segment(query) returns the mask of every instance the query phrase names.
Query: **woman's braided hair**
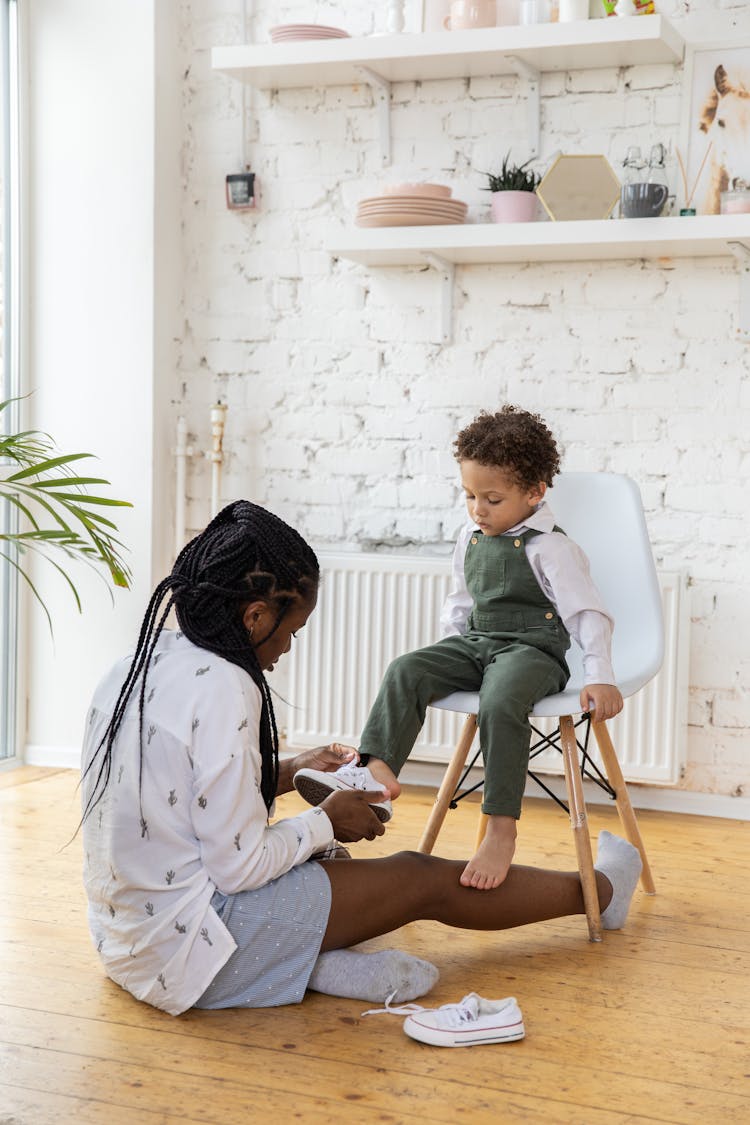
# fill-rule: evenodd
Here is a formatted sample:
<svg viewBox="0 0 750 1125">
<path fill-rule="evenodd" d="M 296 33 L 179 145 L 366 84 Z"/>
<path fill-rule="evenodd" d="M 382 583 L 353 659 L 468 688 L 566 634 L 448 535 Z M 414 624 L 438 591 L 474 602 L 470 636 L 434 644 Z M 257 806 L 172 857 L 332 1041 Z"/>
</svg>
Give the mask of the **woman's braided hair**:
<svg viewBox="0 0 750 1125">
<path fill-rule="evenodd" d="M 85 820 L 104 794 L 111 773 L 113 746 L 130 699 L 140 677 L 139 709 L 141 737 L 147 674 L 153 653 L 169 612 L 174 605 L 180 629 L 191 642 L 243 668 L 261 690 L 260 751 L 262 761 L 261 792 L 267 808 L 273 803 L 278 783 L 278 736 L 270 690 L 242 619 L 245 607 L 254 600 L 265 600 L 276 613 L 275 623 L 264 641 L 276 631 L 290 606 L 311 600 L 319 583 L 319 564 L 314 552 L 296 531 L 269 511 L 248 501 L 237 501 L 224 508 L 178 555 L 170 575 L 159 583 L 150 600 L 142 623 L 136 650 L 105 734 L 83 776 L 98 762 L 98 774 L 81 820 Z M 141 769 L 144 754 L 141 741 Z"/>
</svg>

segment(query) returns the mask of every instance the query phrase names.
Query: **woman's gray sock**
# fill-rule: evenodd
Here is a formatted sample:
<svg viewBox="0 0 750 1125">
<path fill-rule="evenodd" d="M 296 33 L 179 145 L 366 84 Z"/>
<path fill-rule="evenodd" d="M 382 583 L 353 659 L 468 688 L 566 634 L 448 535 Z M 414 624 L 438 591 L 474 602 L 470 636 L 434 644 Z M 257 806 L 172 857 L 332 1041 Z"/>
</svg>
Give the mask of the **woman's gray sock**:
<svg viewBox="0 0 750 1125">
<path fill-rule="evenodd" d="M 608 907 L 601 913 L 601 921 L 603 929 L 619 929 L 625 924 L 631 900 L 642 870 L 642 862 L 638 850 L 627 841 L 606 831 L 602 831 L 599 836 L 595 869 L 603 873 L 612 885 L 613 895 Z"/>
<path fill-rule="evenodd" d="M 323 953 L 318 957 L 307 988 L 330 995 L 382 1003 L 389 997 L 400 1002 L 413 1000 L 430 991 L 439 979 L 439 970 L 432 964 L 396 949 L 367 953 L 352 949 L 341 949 Z"/>
</svg>

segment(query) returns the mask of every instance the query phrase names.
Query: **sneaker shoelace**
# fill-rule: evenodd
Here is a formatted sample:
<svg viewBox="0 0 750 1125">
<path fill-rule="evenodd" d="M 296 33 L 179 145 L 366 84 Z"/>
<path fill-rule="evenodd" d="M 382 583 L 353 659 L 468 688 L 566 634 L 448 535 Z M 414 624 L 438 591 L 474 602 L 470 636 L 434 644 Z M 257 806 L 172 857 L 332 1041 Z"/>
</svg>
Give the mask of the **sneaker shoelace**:
<svg viewBox="0 0 750 1125">
<path fill-rule="evenodd" d="M 338 768 L 335 774 L 343 783 L 353 788 L 363 790 L 367 789 L 370 784 L 368 776 L 369 772 L 366 767 L 346 764 Z"/>
<path fill-rule="evenodd" d="M 477 1019 L 478 1011 L 476 1000 L 467 996 L 460 1002 L 443 1005 L 436 1009 L 429 1009 L 414 1003 L 408 1003 L 396 1006 L 391 1003 L 396 997 L 397 989 L 386 998 L 384 1007 L 370 1010 L 361 1013 L 362 1016 L 377 1014 L 410 1015 L 420 1012 L 429 1011 L 436 1011 L 444 1013 L 444 1021 L 447 1026 L 459 1026 L 464 1023 L 473 1022 Z"/>
<path fill-rule="evenodd" d="M 385 1006 L 381 1008 L 371 1009 L 360 1014 L 363 1016 L 374 1014 L 411 1015 L 412 1013 L 428 1010 L 423 1007 L 414 1003 L 406 1003 L 402 1005 L 393 1005 L 392 1002 L 397 995 L 398 989 L 396 989 L 391 994 L 386 997 L 384 1004 Z"/>
<path fill-rule="evenodd" d="M 442 1022 L 445 1027 L 452 1028 L 458 1027 L 464 1024 L 476 1022 L 478 1015 L 478 1009 L 476 1003 L 468 1004 L 465 1000 L 458 1003 L 441 1006 L 438 1011 L 443 1013 Z"/>
</svg>

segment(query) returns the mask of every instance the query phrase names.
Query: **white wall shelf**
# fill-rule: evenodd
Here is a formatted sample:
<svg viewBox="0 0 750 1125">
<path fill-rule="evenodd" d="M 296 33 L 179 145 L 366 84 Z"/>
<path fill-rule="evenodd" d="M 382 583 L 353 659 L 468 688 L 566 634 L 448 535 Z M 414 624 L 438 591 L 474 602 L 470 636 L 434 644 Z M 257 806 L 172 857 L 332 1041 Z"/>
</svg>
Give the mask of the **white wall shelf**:
<svg viewBox="0 0 750 1125">
<path fill-rule="evenodd" d="M 406 266 L 424 263 L 424 255 L 429 252 L 457 264 L 722 256 L 730 255 L 729 242 L 739 241 L 750 246 L 750 214 L 731 216 L 707 216 L 522 223 L 484 223 L 456 225 L 372 228 L 353 228 L 329 236 L 327 248 L 332 255 L 353 260 L 367 266 Z"/>
<path fill-rule="evenodd" d="M 740 262 L 740 308 L 737 333 L 750 339 L 750 215 L 734 215 L 505 224 L 494 223 L 390 228 L 357 228 L 330 234 L 326 247 L 333 257 L 348 259 L 368 267 L 429 265 L 442 272 L 442 342 L 451 340 L 452 301 L 446 298 L 456 264 L 521 263 L 638 259 L 670 259 L 690 257 L 734 257 Z"/>
<path fill-rule="evenodd" d="M 685 43 L 677 30 L 659 14 L 628 19 L 606 19 L 527 26 L 512 26 L 442 33 L 404 34 L 278 44 L 258 44 L 216 47 L 212 51 L 212 68 L 263 89 L 359 84 L 362 80 L 360 68 L 365 67 L 389 82 L 487 76 L 518 73 L 518 58 L 538 72 L 682 62 Z"/>
<path fill-rule="evenodd" d="M 212 50 L 212 67 L 217 70 L 262 89 L 368 84 L 372 87 L 380 124 L 382 164 L 390 164 L 390 86 L 392 82 L 490 76 L 514 74 L 525 84 L 529 118 L 529 151 L 532 158 L 540 151 L 540 84 L 541 72 L 682 62 L 685 44 L 679 33 L 660 14 L 622 20 L 611 19 L 414 34 L 405 34 L 272 44 L 257 44 L 217 47 Z"/>
</svg>

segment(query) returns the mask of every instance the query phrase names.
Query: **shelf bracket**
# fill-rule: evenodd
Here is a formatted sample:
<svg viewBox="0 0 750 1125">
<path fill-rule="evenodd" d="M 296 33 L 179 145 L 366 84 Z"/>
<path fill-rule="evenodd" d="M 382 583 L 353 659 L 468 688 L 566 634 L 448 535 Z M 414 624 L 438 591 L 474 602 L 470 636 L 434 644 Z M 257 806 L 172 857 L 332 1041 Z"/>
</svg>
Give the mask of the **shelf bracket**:
<svg viewBox="0 0 750 1125">
<path fill-rule="evenodd" d="M 381 156 L 382 165 L 387 167 L 391 162 L 391 134 L 390 111 L 390 97 L 391 85 L 389 81 L 367 66 L 355 66 L 356 70 L 363 80 L 371 88 L 377 109 L 379 121 Z"/>
<path fill-rule="evenodd" d="M 450 344 L 453 338 L 453 307 L 455 264 L 431 252 L 423 252 L 422 256 L 429 266 L 440 274 L 441 282 L 441 343 Z"/>
<path fill-rule="evenodd" d="M 528 134 L 530 146 L 530 159 L 537 157 L 540 151 L 541 123 L 541 102 L 540 98 L 541 72 L 523 59 L 517 56 L 510 54 L 505 56 L 506 60 L 510 63 L 518 77 L 526 81 L 528 125 Z"/>
<path fill-rule="evenodd" d="M 750 343 L 750 246 L 738 241 L 728 241 L 727 246 L 739 263 L 740 267 L 739 288 L 739 303 L 737 321 L 737 336 L 742 340 Z"/>
</svg>

